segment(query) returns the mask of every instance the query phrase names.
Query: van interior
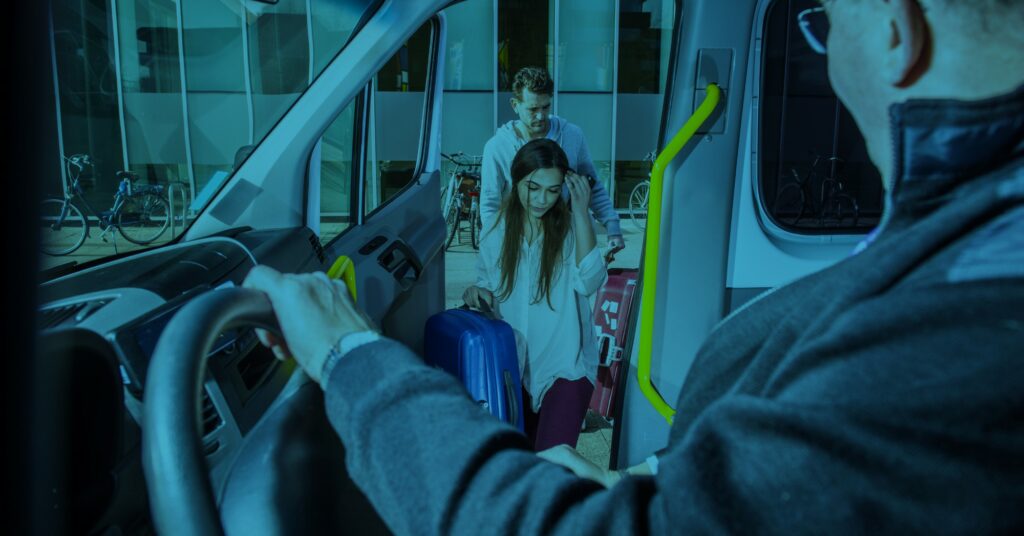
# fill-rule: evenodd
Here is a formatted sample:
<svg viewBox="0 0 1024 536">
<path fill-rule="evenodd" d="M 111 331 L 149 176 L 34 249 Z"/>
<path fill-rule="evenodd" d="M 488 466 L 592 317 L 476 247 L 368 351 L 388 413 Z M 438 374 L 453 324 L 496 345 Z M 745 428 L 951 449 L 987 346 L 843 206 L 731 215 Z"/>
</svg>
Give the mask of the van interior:
<svg viewBox="0 0 1024 536">
<path fill-rule="evenodd" d="M 351 262 L 358 304 L 388 336 L 422 352 L 426 319 L 452 305 L 445 292 L 452 284 L 441 193 L 448 179 L 444 145 L 474 130 L 486 137 L 510 116 L 501 55 L 485 51 L 499 65 L 485 92 L 451 90 L 454 76 L 469 88 L 471 44 L 453 54 L 449 32 L 472 3 L 496 19 L 498 9 L 523 9 L 524 2 L 424 0 L 221 0 L 210 3 L 204 19 L 167 0 L 111 1 L 117 12 L 96 20 L 93 3 L 56 2 L 37 19 L 47 23 L 41 76 L 46 124 L 58 125 L 61 109 L 107 100 L 120 110 L 105 127 L 66 120 L 50 132 L 47 177 L 35 195 L 75 195 L 71 182 L 111 180 L 113 169 L 147 151 L 181 151 L 189 163 L 178 186 L 168 186 L 159 239 L 137 245 L 101 223 L 112 195 L 85 187 L 81 196 L 96 210 L 85 245 L 67 255 L 32 254 L 36 332 L 31 415 L 32 520 L 47 533 L 174 533 L 174 527 L 156 526 L 152 512 L 175 503 L 219 533 L 388 532 L 345 472 L 344 447 L 326 421 L 320 388 L 257 342 L 254 327 L 266 326 L 267 310 L 230 292 L 259 264 L 287 273 L 326 272 L 343 256 Z M 797 27 L 797 14 L 817 4 L 810 0 L 681 0 L 658 3 L 664 53 L 642 103 L 653 122 L 628 152 L 665 154 L 659 211 L 631 238 L 642 273 L 635 294 L 654 314 L 633 307 L 613 415 L 607 464 L 613 469 L 636 464 L 665 445 L 670 427 L 656 400 L 676 401 L 699 346 L 718 323 L 756 296 L 843 259 L 879 222 L 885 197 L 856 126 L 828 85 L 825 59 L 808 48 Z M 271 34 L 280 51 L 301 50 L 300 59 L 270 56 L 266 46 L 239 46 L 264 68 L 236 73 L 243 91 L 222 87 L 203 71 L 225 69 L 215 51 L 232 43 L 217 18 L 239 17 L 245 32 Z M 112 39 L 125 43 L 119 53 L 147 58 L 146 68 L 103 71 L 49 68 L 89 48 L 74 40 L 86 34 L 106 52 Z M 88 167 L 67 159 L 77 151 L 64 135 L 99 136 L 122 127 L 132 142 L 106 149 Z M 566 90 L 558 112 L 584 124 L 614 97 Z M 158 115 L 182 108 L 204 111 L 179 124 L 192 138 L 209 137 L 207 145 L 161 143 L 175 133 Z M 622 30 L 646 2 L 598 1 Z M 642 338 L 649 340 L 648 388 L 638 382 Z M 626 130 L 633 115 L 624 96 L 612 123 Z M 674 157 L 664 151 L 688 125 L 692 134 Z M 130 169 L 149 178 L 172 172 L 152 164 Z M 54 91 L 81 75 L 89 92 Z M 713 92 L 717 101 L 698 125 L 692 118 Z M 634 183 L 646 178 L 647 168 L 620 166 Z M 551 0 L 543 15 L 553 27 L 562 4 Z M 659 228 L 656 258 L 644 239 Z M 224 127 L 231 109 L 250 119 Z M 289 69 L 298 69 L 300 82 L 287 87 Z M 453 114 L 455 105 L 483 112 Z M 643 291 L 656 277 L 658 293 Z"/>
</svg>

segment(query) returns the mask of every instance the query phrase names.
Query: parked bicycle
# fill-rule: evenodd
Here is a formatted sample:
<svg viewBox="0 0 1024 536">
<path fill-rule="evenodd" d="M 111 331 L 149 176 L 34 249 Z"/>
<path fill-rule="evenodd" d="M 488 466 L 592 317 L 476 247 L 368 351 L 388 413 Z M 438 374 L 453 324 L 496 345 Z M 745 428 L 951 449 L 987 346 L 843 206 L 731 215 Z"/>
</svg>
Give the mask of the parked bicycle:
<svg viewBox="0 0 1024 536">
<path fill-rule="evenodd" d="M 795 167 L 791 169 L 793 180 L 778 190 L 776 196 L 774 214 L 777 220 L 789 226 L 797 226 L 807 217 L 816 218 L 818 227 L 846 225 L 848 219 L 850 226 L 856 226 L 859 219 L 859 206 L 855 198 L 844 191 L 845 184 L 839 171 L 843 162 L 841 158 L 834 156 L 828 158 L 816 154 L 806 175 L 801 176 Z M 820 165 L 828 163 L 828 174 L 823 176 L 819 172 Z M 813 188 L 818 185 L 818 196 L 813 196 Z"/>
<path fill-rule="evenodd" d="M 851 218 L 850 227 L 855 227 L 859 219 L 859 206 L 855 198 L 844 191 L 845 184 L 841 176 L 840 169 L 843 163 L 842 159 L 833 157 L 829 159 L 831 164 L 829 175 L 822 180 L 819 198 L 819 205 L 818 220 L 819 226 L 824 226 L 828 223 L 837 226 L 844 226 L 847 218 Z"/>
<path fill-rule="evenodd" d="M 631 222 L 639 231 L 644 232 L 646 227 L 651 181 L 650 183 L 650 177 L 656 155 L 656 151 L 652 151 L 645 155 L 643 162 L 647 163 L 648 169 L 648 178 L 637 184 L 632 190 L 629 196 L 628 208 L 630 215 Z"/>
<path fill-rule="evenodd" d="M 457 236 L 461 245 L 463 231 L 468 229 L 471 247 L 479 249 L 479 241 L 482 230 L 482 223 L 480 217 L 480 200 L 481 178 L 479 171 L 483 157 L 475 156 L 468 156 L 462 153 L 446 154 L 441 155 L 455 166 L 449 176 L 449 180 L 442 194 L 442 210 L 447 226 L 446 250 L 450 247 Z"/>
<path fill-rule="evenodd" d="M 82 246 L 89 235 L 89 218 L 85 216 L 80 206 L 96 219 L 102 231 L 100 237 L 105 242 L 115 229 L 128 241 L 140 245 L 147 245 L 161 236 L 169 225 L 169 212 L 164 185 L 136 185 L 137 175 L 129 171 L 119 171 L 116 176 L 121 180 L 115 194 L 113 206 L 108 210 L 97 213 L 86 200 L 80 177 L 85 167 L 92 165 L 89 155 L 78 154 L 64 159 L 70 184 L 62 197 L 48 198 L 42 201 L 42 223 L 41 228 L 42 250 L 45 254 L 56 256 L 70 254 Z"/>
</svg>

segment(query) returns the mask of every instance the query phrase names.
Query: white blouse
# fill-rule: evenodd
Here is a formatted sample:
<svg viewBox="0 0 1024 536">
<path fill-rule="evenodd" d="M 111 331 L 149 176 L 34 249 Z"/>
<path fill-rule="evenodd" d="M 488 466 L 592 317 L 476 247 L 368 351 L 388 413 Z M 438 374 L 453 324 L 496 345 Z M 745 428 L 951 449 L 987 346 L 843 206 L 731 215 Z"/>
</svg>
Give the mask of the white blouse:
<svg viewBox="0 0 1024 536">
<path fill-rule="evenodd" d="M 571 229 L 562 251 L 562 261 L 552 282 L 550 293 L 552 310 L 544 296 L 538 303 L 531 303 L 537 294 L 544 234 L 537 237 L 531 246 L 523 239 L 520 259 L 512 292 L 507 299 L 501 301 L 498 292 L 501 282 L 500 260 L 505 224 L 501 222 L 483 235 L 477 260 L 477 285 L 491 291 L 498 300 L 498 312 L 516 333 L 523 386 L 533 397 L 533 411 L 539 411 L 544 396 L 556 379 L 574 380 L 585 377 L 593 384 L 596 378 L 598 359 L 598 342 L 594 331 L 589 297 L 596 293 L 607 280 L 607 267 L 596 245 L 576 266 L 575 239 Z"/>
</svg>

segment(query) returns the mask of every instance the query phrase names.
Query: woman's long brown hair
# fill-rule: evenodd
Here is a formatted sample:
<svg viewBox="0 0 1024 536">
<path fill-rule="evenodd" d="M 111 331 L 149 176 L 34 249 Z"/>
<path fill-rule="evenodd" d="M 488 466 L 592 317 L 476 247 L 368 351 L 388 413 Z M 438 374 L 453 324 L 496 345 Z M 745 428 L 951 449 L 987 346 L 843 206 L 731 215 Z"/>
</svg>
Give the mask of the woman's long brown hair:
<svg viewBox="0 0 1024 536">
<path fill-rule="evenodd" d="M 567 157 L 559 145 L 551 140 L 543 138 L 528 142 L 517 153 L 511 165 L 512 191 L 503 204 L 499 217 L 504 217 L 505 229 L 500 259 L 501 281 L 498 293 L 501 300 L 507 299 L 512 292 L 520 259 L 521 246 L 524 239 L 524 227 L 527 215 L 518 193 L 519 184 L 538 169 L 557 168 L 564 174 L 570 171 Z M 530 303 L 538 303 L 545 298 L 553 311 L 550 294 L 552 283 L 557 277 L 564 243 L 570 229 L 570 216 L 568 207 L 560 195 L 557 201 L 541 218 L 543 233 L 541 268 L 538 278 L 538 291 Z"/>
</svg>

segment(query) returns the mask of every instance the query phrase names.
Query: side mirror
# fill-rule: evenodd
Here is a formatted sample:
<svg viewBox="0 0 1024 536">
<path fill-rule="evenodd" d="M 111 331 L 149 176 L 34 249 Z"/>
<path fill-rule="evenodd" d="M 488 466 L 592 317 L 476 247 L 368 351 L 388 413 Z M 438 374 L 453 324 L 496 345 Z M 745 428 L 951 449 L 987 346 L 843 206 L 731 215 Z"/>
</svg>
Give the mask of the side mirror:
<svg viewBox="0 0 1024 536">
<path fill-rule="evenodd" d="M 243 145 L 237 149 L 233 160 L 232 169 L 237 170 L 240 166 L 249 156 L 253 152 L 256 147 L 255 145 Z"/>
</svg>

